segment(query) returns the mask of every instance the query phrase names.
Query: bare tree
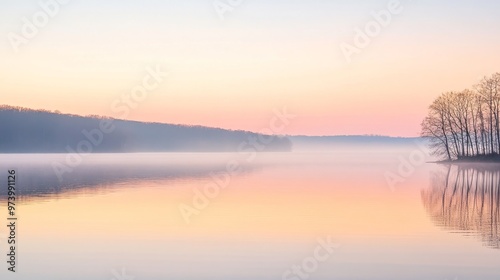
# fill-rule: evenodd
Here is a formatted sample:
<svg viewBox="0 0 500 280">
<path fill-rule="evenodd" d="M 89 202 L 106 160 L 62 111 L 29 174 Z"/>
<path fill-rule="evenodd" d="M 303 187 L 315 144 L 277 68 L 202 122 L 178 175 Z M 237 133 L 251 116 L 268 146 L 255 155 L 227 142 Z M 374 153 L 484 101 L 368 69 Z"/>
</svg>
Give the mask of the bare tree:
<svg viewBox="0 0 500 280">
<path fill-rule="evenodd" d="M 449 160 L 488 155 L 498 155 L 500 152 L 500 73 L 496 73 L 490 77 L 486 77 L 472 90 L 467 89 L 460 92 L 447 92 L 440 95 L 431 105 L 427 116 L 422 123 L 422 127 L 421 136 L 431 138 L 431 145 L 435 154 L 445 156 Z"/>
</svg>

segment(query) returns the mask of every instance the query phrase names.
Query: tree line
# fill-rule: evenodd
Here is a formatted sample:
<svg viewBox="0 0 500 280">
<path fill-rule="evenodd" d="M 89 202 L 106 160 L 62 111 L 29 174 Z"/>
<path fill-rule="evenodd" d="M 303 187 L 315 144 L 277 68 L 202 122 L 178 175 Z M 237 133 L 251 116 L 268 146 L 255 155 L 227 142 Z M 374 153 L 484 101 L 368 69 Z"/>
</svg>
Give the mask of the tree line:
<svg viewBox="0 0 500 280">
<path fill-rule="evenodd" d="M 453 160 L 486 156 L 495 156 L 500 154 L 500 73 L 496 73 L 488 77 L 485 77 L 471 89 L 466 89 L 462 91 L 456 91 L 446 92 L 440 95 L 429 107 L 428 115 L 426 116 L 421 125 L 421 135 L 430 139 L 432 151 L 436 155 L 445 157 L 449 160 Z"/>
<path fill-rule="evenodd" d="M 245 131 L 231 130 L 199 126 L 170 124 L 166 123 L 151 123 L 114 119 L 107 117 L 92 115 L 84 117 L 76 115 L 62 114 L 57 111 L 41 110 L 34 110 L 26 108 L 0 105 L 0 153 L 70 153 L 86 143 L 87 150 L 99 153 L 146 152 L 238 152 L 251 153 L 255 151 L 292 151 L 292 142 L 286 137 L 278 137 Z M 110 133 L 99 131 L 102 120 L 109 120 L 114 128 Z M 261 139 L 272 139 L 264 144 Z"/>
</svg>

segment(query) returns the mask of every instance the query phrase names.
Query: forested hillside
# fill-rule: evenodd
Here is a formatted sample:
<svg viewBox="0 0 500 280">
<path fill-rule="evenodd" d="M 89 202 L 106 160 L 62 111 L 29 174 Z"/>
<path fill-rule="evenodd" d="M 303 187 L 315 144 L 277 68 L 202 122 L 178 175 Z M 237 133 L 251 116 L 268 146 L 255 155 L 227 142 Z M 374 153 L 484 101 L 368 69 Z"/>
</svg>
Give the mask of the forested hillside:
<svg viewBox="0 0 500 280">
<path fill-rule="evenodd" d="M 81 116 L 64 114 L 43 110 L 35 110 L 0 105 L 0 153 L 63 153 L 81 150 L 95 152 L 232 152 L 240 150 L 275 151 L 291 151 L 291 143 L 287 138 L 277 137 L 263 137 L 259 134 L 243 131 L 236 131 L 198 126 L 190 126 L 159 123 L 147 123 L 114 119 L 96 116 Z M 270 143 L 260 143 L 257 148 L 252 143 L 253 139 L 259 143 L 259 139 L 273 139 Z"/>
</svg>

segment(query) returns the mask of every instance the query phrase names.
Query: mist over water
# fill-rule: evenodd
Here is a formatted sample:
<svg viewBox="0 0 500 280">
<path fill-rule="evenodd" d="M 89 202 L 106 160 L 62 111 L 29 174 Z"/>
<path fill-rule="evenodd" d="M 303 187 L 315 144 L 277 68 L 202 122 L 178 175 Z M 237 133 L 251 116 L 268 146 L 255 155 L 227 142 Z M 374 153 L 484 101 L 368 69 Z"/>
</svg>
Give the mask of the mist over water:
<svg viewBox="0 0 500 280">
<path fill-rule="evenodd" d="M 418 144 L 401 145 L 331 145 L 326 149 L 314 151 L 295 145 L 292 153 L 178 153 L 96 154 L 88 155 L 60 180 L 53 169 L 54 162 L 65 163 L 67 154 L 21 154 L 0 155 L 1 180 L 5 183 L 7 170 L 15 168 L 18 174 L 19 206 L 19 271 L 14 279 L 113 279 L 113 270 L 119 271 L 123 268 L 137 279 L 302 279 L 297 276 L 282 277 L 295 265 L 302 266 L 304 260 L 312 256 L 320 240 L 333 239 L 339 246 L 323 261 L 318 261 L 315 269 L 304 270 L 311 279 L 498 279 L 500 275 L 500 251 L 498 247 L 499 187 L 498 180 L 500 167 L 495 165 L 458 167 L 429 163 L 435 159 L 427 155 Z M 6 189 L 0 189 L 0 203 L 5 203 Z M 0 219 L 5 220 L 7 213 L 0 213 Z M 6 236 L 2 226 L 0 236 Z M 425 160 L 416 160 L 422 154 Z"/>
</svg>

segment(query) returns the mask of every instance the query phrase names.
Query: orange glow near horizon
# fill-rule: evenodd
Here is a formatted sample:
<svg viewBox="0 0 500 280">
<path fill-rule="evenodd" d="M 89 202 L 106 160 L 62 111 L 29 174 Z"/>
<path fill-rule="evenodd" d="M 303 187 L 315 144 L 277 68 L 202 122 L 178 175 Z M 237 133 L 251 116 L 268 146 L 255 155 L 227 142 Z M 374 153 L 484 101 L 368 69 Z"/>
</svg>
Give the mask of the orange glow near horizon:
<svg viewBox="0 0 500 280">
<path fill-rule="evenodd" d="M 325 1 L 312 4 L 293 4 L 283 7 L 275 3 L 248 5 L 246 14 L 221 23 L 215 15 L 194 3 L 139 7 L 148 11 L 149 17 L 138 16 L 132 25 L 124 15 L 139 8 L 132 2 L 119 6 L 123 13 L 115 13 L 107 7 L 99 7 L 107 17 L 97 16 L 90 21 L 85 11 L 96 9 L 95 3 L 82 3 L 71 6 L 18 52 L 14 53 L 8 39 L 0 43 L 1 104 L 39 109 L 56 110 L 66 113 L 85 115 L 93 114 L 116 117 L 112 103 L 141 83 L 147 68 L 159 65 L 171 74 L 130 112 L 126 119 L 132 120 L 206 126 L 257 131 L 266 128 L 275 109 L 286 107 L 297 116 L 281 133 L 288 134 L 313 135 L 377 134 L 393 136 L 417 136 L 428 106 L 443 91 L 469 89 L 484 76 L 500 71 L 499 39 L 491 28 L 496 17 L 487 6 L 472 8 L 462 4 L 454 8 L 480 14 L 472 23 L 454 14 L 443 20 L 446 7 L 436 4 L 430 10 L 427 4 L 412 4 L 348 64 L 339 47 L 344 42 L 352 42 L 355 28 L 363 25 L 372 10 L 385 7 L 387 3 L 342 5 Z M 19 32 L 19 18 L 31 12 L 29 7 L 10 7 L 0 14 L 9 23 L 0 28 L 0 33 Z M 282 8 L 299 15 L 295 20 L 280 12 Z M 196 11 L 197 18 L 179 17 Z M 419 11 L 428 14 L 425 22 L 419 15 Z"/>
</svg>

